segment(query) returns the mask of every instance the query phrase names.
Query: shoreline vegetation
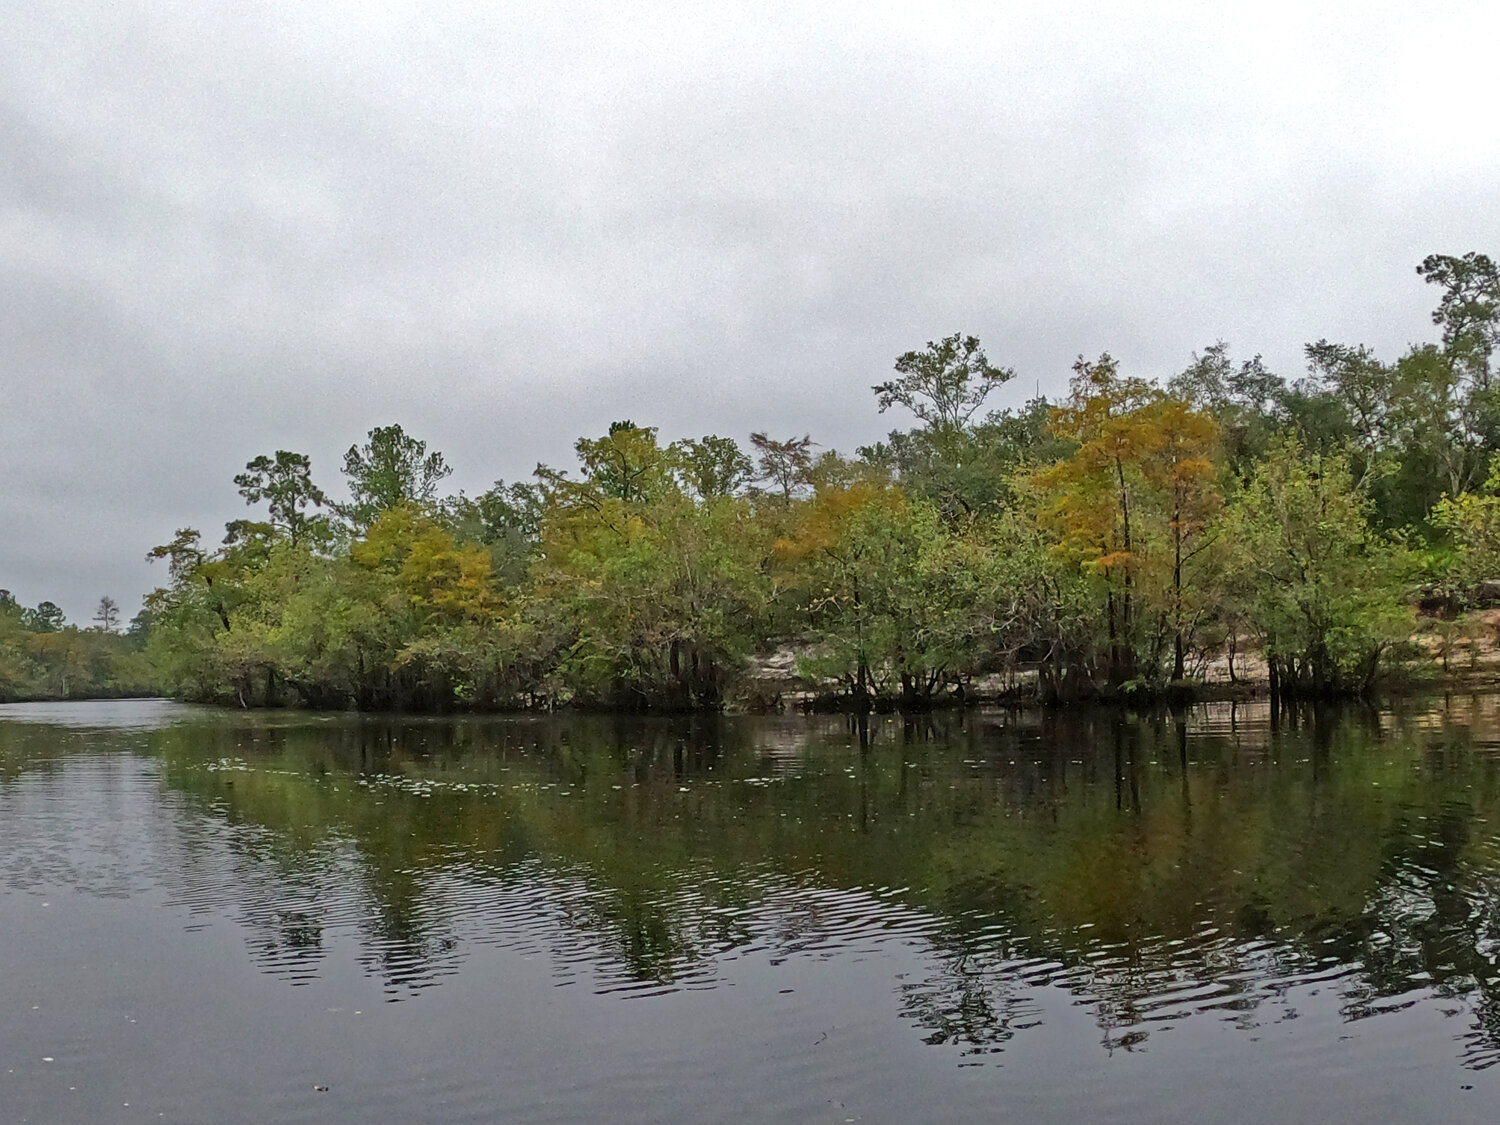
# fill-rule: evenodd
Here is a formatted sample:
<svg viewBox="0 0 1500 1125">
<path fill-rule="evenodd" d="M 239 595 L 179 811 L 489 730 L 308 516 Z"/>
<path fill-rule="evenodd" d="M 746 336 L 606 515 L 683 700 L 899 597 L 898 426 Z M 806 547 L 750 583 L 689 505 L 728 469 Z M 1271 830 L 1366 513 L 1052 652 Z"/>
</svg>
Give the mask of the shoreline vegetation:
<svg viewBox="0 0 1500 1125">
<path fill-rule="evenodd" d="M 521 714 L 569 711 L 582 714 L 688 715 L 721 712 L 731 714 L 925 714 L 965 708 L 1048 709 L 1065 705 L 1143 713 L 1177 712 L 1178 708 L 1217 703 L 1282 703 L 1287 704 L 1386 703 L 1403 698 L 1500 695 L 1500 642 L 1485 638 L 1474 645 L 1475 656 L 1464 655 L 1463 664 L 1444 672 L 1436 662 L 1394 669 L 1369 692 L 1275 695 L 1265 675 L 1164 684 L 1153 690 L 1113 693 L 1103 688 L 1086 696 L 1067 699 L 1043 696 L 1036 673 L 1022 668 L 1012 675 L 980 676 L 919 706 L 903 708 L 898 696 L 873 694 L 864 708 L 839 685 L 780 674 L 776 667 L 790 655 L 789 648 L 749 662 L 734 680 L 736 690 L 715 707 L 619 707 L 587 700 L 494 707 L 456 705 L 439 709 L 393 708 L 371 713 L 400 714 Z M 192 697 L 147 682 L 122 685 L 86 683 L 65 693 L 43 689 L 24 694 L 9 692 L 0 698 L 0 704 L 19 704 L 163 700 L 245 709 L 327 712 L 331 710 L 358 712 L 356 707 L 313 708 L 290 693 L 270 703 L 226 697 Z M 1415 643 L 1436 646 L 1438 635 L 1417 633 Z"/>
<path fill-rule="evenodd" d="M 907 415 L 911 426 L 849 456 L 819 447 L 809 434 L 662 440 L 655 427 L 622 420 L 574 445 L 577 464 L 469 495 L 443 493 L 448 463 L 397 425 L 376 428 L 344 455 L 342 500 L 324 492 L 306 455 L 283 450 L 253 458 L 233 481 L 252 516 L 230 520 L 218 546 L 190 527 L 148 552 L 165 578 L 127 627 L 105 597 L 90 628 L 69 625 L 51 602 L 28 609 L 0 590 L 0 700 L 153 694 L 244 707 L 426 711 L 580 708 L 640 712 L 788 708 L 919 711 L 972 702 L 1169 702 L 1211 697 L 1315 699 L 1500 683 L 1500 391 L 1491 365 L 1500 335 L 1500 271 L 1487 255 L 1429 256 L 1416 270 L 1437 292 L 1436 337 L 1392 359 L 1324 339 L 1306 346 L 1307 374 L 1290 381 L 1216 342 L 1164 382 L 1127 375 L 1109 354 L 1076 362 L 1066 398 L 986 412 L 986 399 L 1015 373 L 991 362 L 977 338 L 955 334 L 898 357 L 892 378 L 873 387 L 877 408 Z"/>
</svg>

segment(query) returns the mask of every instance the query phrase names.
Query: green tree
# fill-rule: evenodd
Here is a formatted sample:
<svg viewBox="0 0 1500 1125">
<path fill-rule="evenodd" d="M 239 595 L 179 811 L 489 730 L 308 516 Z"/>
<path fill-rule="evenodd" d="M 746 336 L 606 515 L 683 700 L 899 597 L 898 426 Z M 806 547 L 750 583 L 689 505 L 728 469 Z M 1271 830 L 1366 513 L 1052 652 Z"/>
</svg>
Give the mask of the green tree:
<svg viewBox="0 0 1500 1125">
<path fill-rule="evenodd" d="M 881 413 L 895 405 L 902 406 L 931 428 L 938 430 L 958 430 L 969 424 L 992 390 L 1014 377 L 1014 370 L 990 365 L 977 337 L 955 334 L 936 342 L 929 342 L 924 350 L 904 352 L 894 363 L 899 377 L 873 386 Z"/>
<path fill-rule="evenodd" d="M 24 610 L 22 619 L 24 626 L 28 631 L 39 634 L 60 632 L 66 627 L 65 613 L 57 605 L 50 601 L 42 601 L 33 609 Z"/>
<path fill-rule="evenodd" d="M 586 486 L 583 490 L 563 488 L 585 502 L 594 503 L 606 499 L 616 499 L 627 505 L 646 502 L 672 487 L 673 460 L 668 451 L 659 445 L 656 427 L 641 427 L 628 420 L 613 422 L 607 434 L 599 439 L 581 438 L 575 445 L 575 452 L 580 462 Z"/>
<path fill-rule="evenodd" d="M 1443 496 L 1433 511 L 1433 523 L 1451 537 L 1456 554 L 1451 574 L 1462 596 L 1470 595 L 1481 583 L 1500 579 L 1500 455 L 1492 460 L 1489 475 L 1481 488 L 1453 496 Z"/>
<path fill-rule="evenodd" d="M 119 631 L 120 621 L 120 612 L 118 604 L 113 598 L 106 595 L 100 599 L 93 619 L 100 631 L 107 633 L 115 633 Z"/>
<path fill-rule="evenodd" d="M 335 507 L 362 534 L 383 512 L 404 504 L 428 506 L 436 502 L 438 485 L 453 472 L 439 452 L 428 452 L 426 443 L 407 435 L 399 424 L 370 429 L 365 445 L 352 445 L 344 456 L 343 471 L 351 496 L 350 502 Z"/>
<path fill-rule="evenodd" d="M 305 537 L 315 518 L 306 509 L 321 507 L 327 502 L 326 494 L 312 482 L 310 459 L 305 455 L 278 449 L 273 457 L 259 456 L 247 463 L 245 472 L 237 475 L 233 480 L 248 505 L 267 501 L 273 528 L 287 535 L 294 546 Z"/>
<path fill-rule="evenodd" d="M 773 485 L 780 490 L 784 504 L 790 504 L 793 496 L 808 485 L 813 462 L 812 451 L 814 444 L 809 435 L 783 440 L 771 439 L 766 432 L 754 432 L 749 437 L 756 454 L 757 480 Z"/>
<path fill-rule="evenodd" d="M 509 484 L 498 480 L 491 488 L 472 499 L 461 494 L 444 502 L 440 517 L 460 542 L 482 544 L 489 550 L 494 577 L 504 586 L 512 588 L 523 584 L 536 552 L 547 501 L 543 484 L 522 481 Z"/>
<path fill-rule="evenodd" d="M 909 498 L 899 486 L 867 472 L 850 471 L 840 479 L 826 469 L 815 495 L 802 509 L 792 535 L 778 543 L 778 555 L 803 598 L 815 654 L 803 662 L 815 676 L 835 678 L 858 709 L 891 702 L 907 710 L 928 708 L 950 686 L 960 684 L 974 672 L 985 629 L 976 622 L 979 590 L 988 571 L 986 556 L 949 532 L 934 505 Z"/>
<path fill-rule="evenodd" d="M 1346 455 L 1310 453 L 1293 437 L 1275 447 L 1227 518 L 1226 531 L 1239 546 L 1239 565 L 1253 622 L 1261 634 L 1275 692 L 1286 696 L 1369 692 L 1387 667 L 1392 652 L 1411 632 L 1414 617 L 1405 600 L 1411 565 L 1405 550 L 1369 527 L 1367 499 L 1358 485 Z"/>
<path fill-rule="evenodd" d="M 1442 342 L 1444 351 L 1475 387 L 1486 390 L 1491 382 L 1490 360 L 1500 340 L 1500 270 L 1489 256 L 1473 251 L 1459 257 L 1435 254 L 1427 256 L 1416 270 L 1430 284 L 1439 285 L 1445 292 L 1432 316 L 1433 323 L 1443 329 Z"/>
<path fill-rule="evenodd" d="M 615 496 L 579 504 L 560 494 L 545 521 L 534 576 L 534 601 L 553 608 L 566 636 L 556 671 L 559 681 L 576 701 L 631 709 L 721 706 L 727 679 L 760 639 L 772 590 L 769 574 L 770 532 L 744 497 L 726 496 L 697 503 L 678 489 L 661 489 L 647 501 L 630 504 Z"/>
<path fill-rule="evenodd" d="M 858 449 L 859 457 L 894 474 L 909 494 L 934 504 L 950 523 L 985 514 L 994 515 L 1014 500 L 1013 479 L 1024 468 L 1051 462 L 1071 451 L 1070 442 L 1056 438 L 1049 429 L 1051 405 L 1040 397 L 1026 404 L 1022 409 L 994 412 L 978 423 L 959 428 L 923 426 L 909 431 L 892 431 L 884 442 Z"/>
<path fill-rule="evenodd" d="M 673 443 L 668 449 L 677 463 L 677 471 L 684 487 L 700 500 L 710 501 L 737 493 L 754 478 L 755 469 L 750 459 L 733 439 L 714 435 L 707 435 L 698 440 L 686 439 Z"/>
</svg>

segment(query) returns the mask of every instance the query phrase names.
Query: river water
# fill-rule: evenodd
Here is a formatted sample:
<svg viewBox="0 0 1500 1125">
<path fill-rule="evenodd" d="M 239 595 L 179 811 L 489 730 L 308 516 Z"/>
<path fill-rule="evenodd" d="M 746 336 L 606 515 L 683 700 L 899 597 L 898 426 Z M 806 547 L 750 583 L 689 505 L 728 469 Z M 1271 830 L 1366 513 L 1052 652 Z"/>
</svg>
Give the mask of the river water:
<svg viewBox="0 0 1500 1125">
<path fill-rule="evenodd" d="M 219 711 L 148 701 L 0 707 L 0 1122 L 800 1122 L 1494 1122 L 1500 1107 L 1500 773 L 1500 698 L 1407 703 L 1395 711 L 1270 712 L 1214 706 L 1176 718 L 970 713 L 914 723 L 876 717 L 863 733 L 844 718 L 645 720 L 578 718 L 392 719 Z"/>
</svg>

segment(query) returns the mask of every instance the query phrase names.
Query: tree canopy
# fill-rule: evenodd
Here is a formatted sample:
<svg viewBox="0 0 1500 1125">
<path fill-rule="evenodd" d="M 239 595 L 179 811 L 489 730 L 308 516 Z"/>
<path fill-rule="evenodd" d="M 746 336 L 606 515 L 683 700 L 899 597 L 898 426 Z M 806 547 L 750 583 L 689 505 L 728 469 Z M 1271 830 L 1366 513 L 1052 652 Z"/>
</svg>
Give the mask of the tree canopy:
<svg viewBox="0 0 1500 1125">
<path fill-rule="evenodd" d="M 101 599 L 92 628 L 72 627 L 50 601 L 29 608 L 0 597 L 0 695 L 113 688 L 141 681 L 186 697 L 249 704 L 421 709 L 586 706 L 683 709 L 777 702 L 765 668 L 832 705 L 917 709 L 985 692 L 1028 691 L 1043 699 L 1153 697 L 1216 678 L 1266 677 L 1281 695 L 1363 692 L 1422 667 L 1417 608 L 1456 621 L 1500 592 L 1500 403 L 1491 368 L 1500 324 L 1500 281 L 1486 255 L 1428 256 L 1417 273 L 1438 290 L 1434 339 L 1388 357 L 1358 343 L 1320 339 L 1305 345 L 1306 371 L 1290 380 L 1215 339 L 1165 378 L 1148 378 L 1109 353 L 1077 360 L 1065 397 L 997 408 L 991 397 L 1014 377 L 973 336 L 956 333 L 896 357 L 893 377 L 873 384 L 876 412 L 901 407 L 910 423 L 851 455 L 818 446 L 810 434 L 663 438 L 658 427 L 623 419 L 573 444 L 573 460 L 475 495 L 443 494 L 448 461 L 397 424 L 374 428 L 343 457 L 344 499 L 325 492 L 307 455 L 285 450 L 252 458 L 232 482 L 259 518 L 230 520 L 218 547 L 187 526 L 148 554 L 165 565 L 162 584 L 123 633 L 118 605 Z"/>
</svg>

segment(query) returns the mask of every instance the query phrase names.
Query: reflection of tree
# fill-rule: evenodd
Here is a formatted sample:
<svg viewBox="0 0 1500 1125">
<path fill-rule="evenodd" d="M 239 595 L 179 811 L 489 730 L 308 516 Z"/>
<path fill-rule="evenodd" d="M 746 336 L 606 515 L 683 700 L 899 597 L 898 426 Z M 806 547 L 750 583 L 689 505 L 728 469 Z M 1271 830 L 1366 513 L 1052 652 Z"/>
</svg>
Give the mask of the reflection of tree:
<svg viewBox="0 0 1500 1125">
<path fill-rule="evenodd" d="M 59 741 L 68 739 L 70 735 L 55 728 L 11 721 L 0 721 L 0 786 L 27 774 L 51 769 L 57 756 Z"/>
<path fill-rule="evenodd" d="M 240 919 L 251 932 L 246 941 L 253 960 L 268 971 L 285 975 L 299 983 L 314 979 L 317 967 L 325 955 L 323 940 L 323 921 L 315 912 L 285 906 L 266 910 L 246 911 Z"/>
<path fill-rule="evenodd" d="M 1064 987 L 1093 1003 L 1108 1045 L 1141 1041 L 1151 1026 L 1202 1012 L 1238 1013 L 1247 1026 L 1264 1021 L 1263 1006 L 1273 1004 L 1290 1016 L 1298 989 L 1330 984 L 1344 999 L 1346 1019 L 1400 1007 L 1421 994 L 1466 998 L 1473 1006 L 1474 1033 L 1465 1037 L 1465 1063 L 1488 1066 L 1500 1041 L 1495 1029 L 1495 856 L 1473 863 L 1475 806 L 1467 792 L 1475 763 L 1464 762 L 1461 774 L 1428 758 L 1424 775 L 1411 784 L 1409 758 L 1380 778 L 1363 762 L 1341 790 L 1299 793 L 1301 807 L 1257 802 L 1242 810 L 1233 838 L 1212 841 L 1190 827 L 1191 788 L 1183 777 L 1182 838 L 1173 851 L 1185 865 L 1191 848 L 1213 847 L 1217 875 L 1252 843 L 1260 847 L 1260 877 L 1246 886 L 1214 886 L 1212 879 L 1195 879 L 1204 921 L 1193 934 L 1173 922 L 1169 904 L 1134 899 L 1138 917 L 1111 912 L 1108 897 L 1089 898 L 1103 930 L 1070 945 L 1033 922 L 1021 943 L 1034 956 L 1055 958 L 1059 968 L 1035 978 L 1036 983 Z M 1324 717 L 1298 742 L 1278 749 L 1306 755 L 1308 765 L 1375 749 L 1369 731 Z M 1134 825 L 1158 856 L 1164 843 L 1160 827 L 1131 795 L 1148 780 L 1130 767 L 1130 751 L 1113 739 L 1115 803 Z M 1318 870 L 1316 856 L 1325 849 L 1347 861 L 1346 842 L 1360 839 L 1374 845 L 1347 867 L 1340 894 L 1307 894 L 1339 888 L 1339 881 Z M 974 1011 L 976 989 L 967 970 L 948 981 L 953 1011 Z M 1024 922 L 1033 909 L 1013 888 L 1003 912 Z M 1270 899 L 1260 881 L 1290 859 L 1303 865 L 1286 871 Z M 1364 786 L 1389 784 L 1388 796 L 1372 804 Z M 1492 809 L 1495 787 L 1490 779 L 1478 796 Z M 1141 890 L 1141 869 L 1122 882 Z M 1062 897 L 1051 887 L 1039 897 L 1054 904 Z M 1311 818 L 1300 835 L 1292 822 L 1303 816 Z M 1370 897 L 1356 903 L 1349 899 L 1367 887 Z M 1449 769 L 1448 785 L 1433 770 Z M 1168 754 L 1157 751 L 1156 762 L 1169 763 Z"/>
<path fill-rule="evenodd" d="M 1090 1007 L 1107 1047 L 1131 1047 L 1161 1027 L 1208 1014 L 1250 1025 L 1291 1016 L 1319 988 L 1352 1020 L 1427 994 L 1450 999 L 1471 1016 L 1460 1049 L 1468 1066 L 1490 1065 L 1500 1051 L 1500 851 L 1486 824 L 1500 824 L 1500 764 L 1469 748 L 1500 714 L 1459 706 L 1444 720 L 1284 709 L 1272 731 L 1263 712 L 1219 708 L 1181 720 L 1070 716 L 933 716 L 918 723 L 822 721 L 321 721 L 263 716 L 172 728 L 149 735 L 169 786 L 198 816 L 163 818 L 177 901 L 238 918 L 257 963 L 297 980 L 317 973 L 335 934 L 353 935 L 368 970 L 398 996 L 452 973 L 475 942 L 549 954 L 560 975 L 588 974 L 600 990 L 710 985 L 734 956 L 829 956 L 870 949 L 896 950 L 908 970 L 895 987 L 900 1010 L 928 1041 L 986 1054 L 1044 1017 L 1052 989 Z M 40 728 L 0 726 L 0 764 L 57 755 Z"/>
<path fill-rule="evenodd" d="M 924 1031 L 924 1041 L 932 1045 L 953 1044 L 966 1054 L 981 1054 L 999 1051 L 1017 1032 L 1041 1023 L 1044 1008 L 1035 995 L 1033 981 L 1017 971 L 1014 963 L 997 953 L 970 950 L 938 939 L 933 950 L 936 970 L 920 981 L 907 981 L 899 986 L 901 1013 Z"/>
</svg>

